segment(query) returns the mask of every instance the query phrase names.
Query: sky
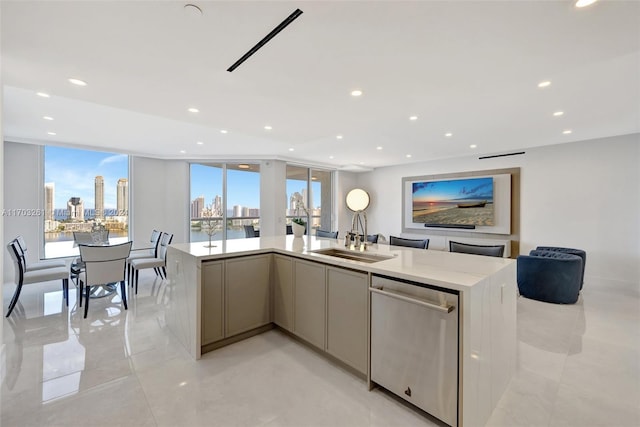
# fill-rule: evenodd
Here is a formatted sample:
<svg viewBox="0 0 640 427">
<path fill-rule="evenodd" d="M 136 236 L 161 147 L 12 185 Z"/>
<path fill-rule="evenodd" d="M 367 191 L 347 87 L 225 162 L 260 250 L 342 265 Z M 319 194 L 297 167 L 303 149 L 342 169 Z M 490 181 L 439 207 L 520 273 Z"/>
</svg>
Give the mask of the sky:
<svg viewBox="0 0 640 427">
<path fill-rule="evenodd" d="M 482 199 L 493 200 L 493 178 L 488 177 L 484 178 L 477 178 L 456 180 L 442 181 L 417 182 L 413 183 L 413 200 L 418 202 L 468 199 Z"/>
<path fill-rule="evenodd" d="M 81 197 L 84 202 L 84 209 L 93 209 L 95 205 L 95 176 L 102 175 L 104 179 L 104 209 L 116 209 L 116 191 L 118 178 L 128 178 L 128 155 L 66 148 L 51 146 L 45 146 L 45 183 L 55 182 L 55 209 L 66 209 L 69 198 L 74 197 Z"/>
</svg>

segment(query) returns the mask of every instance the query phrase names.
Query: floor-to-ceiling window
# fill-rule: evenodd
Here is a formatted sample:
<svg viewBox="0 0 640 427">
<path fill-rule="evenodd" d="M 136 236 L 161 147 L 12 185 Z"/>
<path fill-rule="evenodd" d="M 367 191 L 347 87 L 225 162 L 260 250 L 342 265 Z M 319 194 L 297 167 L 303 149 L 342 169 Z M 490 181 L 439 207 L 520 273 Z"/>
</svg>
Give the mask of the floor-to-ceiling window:
<svg viewBox="0 0 640 427">
<path fill-rule="evenodd" d="M 212 163 L 208 164 L 192 163 L 191 168 L 190 242 L 208 241 L 210 233 L 212 240 L 234 239 L 247 237 L 247 228 L 252 228 L 258 232 L 260 223 L 260 169 L 259 164 L 245 163 L 236 164 L 232 163 Z"/>
<path fill-rule="evenodd" d="M 309 234 L 314 234 L 316 228 L 332 232 L 332 172 L 293 165 L 287 165 L 286 172 L 286 185 L 287 203 L 286 210 L 287 224 L 290 224 L 292 219 L 300 216 L 311 226 L 306 228 Z M 304 210 L 300 205 L 300 200 L 304 205 Z"/>
<path fill-rule="evenodd" d="M 44 146 L 44 253 L 46 258 L 71 256 L 78 255 L 78 249 L 74 245 L 73 231 L 89 231 L 103 227 L 109 229 L 109 239 L 112 244 L 128 240 L 129 208 L 129 187 L 128 174 L 129 156 L 122 154 L 49 146 Z"/>
</svg>

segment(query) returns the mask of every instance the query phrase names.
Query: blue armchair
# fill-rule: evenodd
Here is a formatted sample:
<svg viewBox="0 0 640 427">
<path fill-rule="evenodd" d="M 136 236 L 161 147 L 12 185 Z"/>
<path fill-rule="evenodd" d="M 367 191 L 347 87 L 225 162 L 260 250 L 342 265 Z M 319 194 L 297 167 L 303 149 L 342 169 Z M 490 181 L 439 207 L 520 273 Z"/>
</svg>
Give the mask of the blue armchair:
<svg viewBox="0 0 640 427">
<path fill-rule="evenodd" d="M 582 259 L 576 255 L 555 251 L 540 251 L 534 250 L 528 255 L 522 255 L 517 257 L 517 281 L 520 294 L 525 297 L 546 302 L 562 304 L 572 304 L 577 301 L 581 286 L 582 264 Z"/>
<path fill-rule="evenodd" d="M 571 248 L 559 247 L 543 246 L 539 246 L 534 250 L 539 251 L 548 251 L 565 253 L 579 256 L 582 260 L 582 268 L 580 289 L 582 289 L 584 280 L 584 276 L 586 263 L 586 252 L 583 250 Z"/>
</svg>

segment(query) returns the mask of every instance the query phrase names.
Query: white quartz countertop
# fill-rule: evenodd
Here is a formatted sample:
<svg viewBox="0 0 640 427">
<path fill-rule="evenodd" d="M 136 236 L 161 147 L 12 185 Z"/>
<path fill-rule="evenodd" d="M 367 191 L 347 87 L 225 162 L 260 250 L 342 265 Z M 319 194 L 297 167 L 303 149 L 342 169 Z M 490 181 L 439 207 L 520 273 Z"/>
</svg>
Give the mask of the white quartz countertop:
<svg viewBox="0 0 640 427">
<path fill-rule="evenodd" d="M 387 256 L 392 258 L 372 263 L 350 260 L 311 252 L 320 249 L 336 248 L 346 250 L 343 239 L 330 239 L 305 236 L 300 239 L 288 234 L 287 236 L 261 237 L 229 240 L 225 242 L 214 241 L 215 248 L 207 248 L 208 242 L 173 244 L 169 247 L 203 261 L 273 252 L 322 263 L 438 286 L 461 291 L 467 290 L 482 280 L 513 263 L 512 259 L 453 253 L 437 250 L 424 250 L 377 244 L 370 245 L 365 253 L 375 255 Z"/>
</svg>

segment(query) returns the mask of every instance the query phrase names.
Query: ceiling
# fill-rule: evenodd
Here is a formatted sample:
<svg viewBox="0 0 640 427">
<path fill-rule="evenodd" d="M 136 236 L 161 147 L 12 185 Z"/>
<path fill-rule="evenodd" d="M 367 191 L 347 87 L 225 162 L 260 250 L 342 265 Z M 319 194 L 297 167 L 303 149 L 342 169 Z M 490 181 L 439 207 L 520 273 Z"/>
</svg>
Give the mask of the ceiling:
<svg viewBox="0 0 640 427">
<path fill-rule="evenodd" d="M 6 140 L 90 147 L 163 158 L 214 159 L 276 158 L 354 170 L 458 156 L 496 154 L 530 147 L 640 132 L 640 1 L 602 1 L 577 10 L 571 1 L 294 1 L 196 1 L 203 15 L 189 13 L 184 2 L 170 1 L 1 1 L 2 82 L 4 86 L 3 125 Z M 232 73 L 225 70 L 298 7 L 304 13 Z M 84 88 L 68 83 L 71 76 L 88 82 Z M 364 91 L 360 98 L 349 95 L 354 88 Z M 552 81 L 549 87 L 538 88 L 539 81 Z M 36 92 L 49 93 L 50 98 L 37 97 Z M 199 109 L 198 114 L 187 111 L 190 106 Z"/>
</svg>

